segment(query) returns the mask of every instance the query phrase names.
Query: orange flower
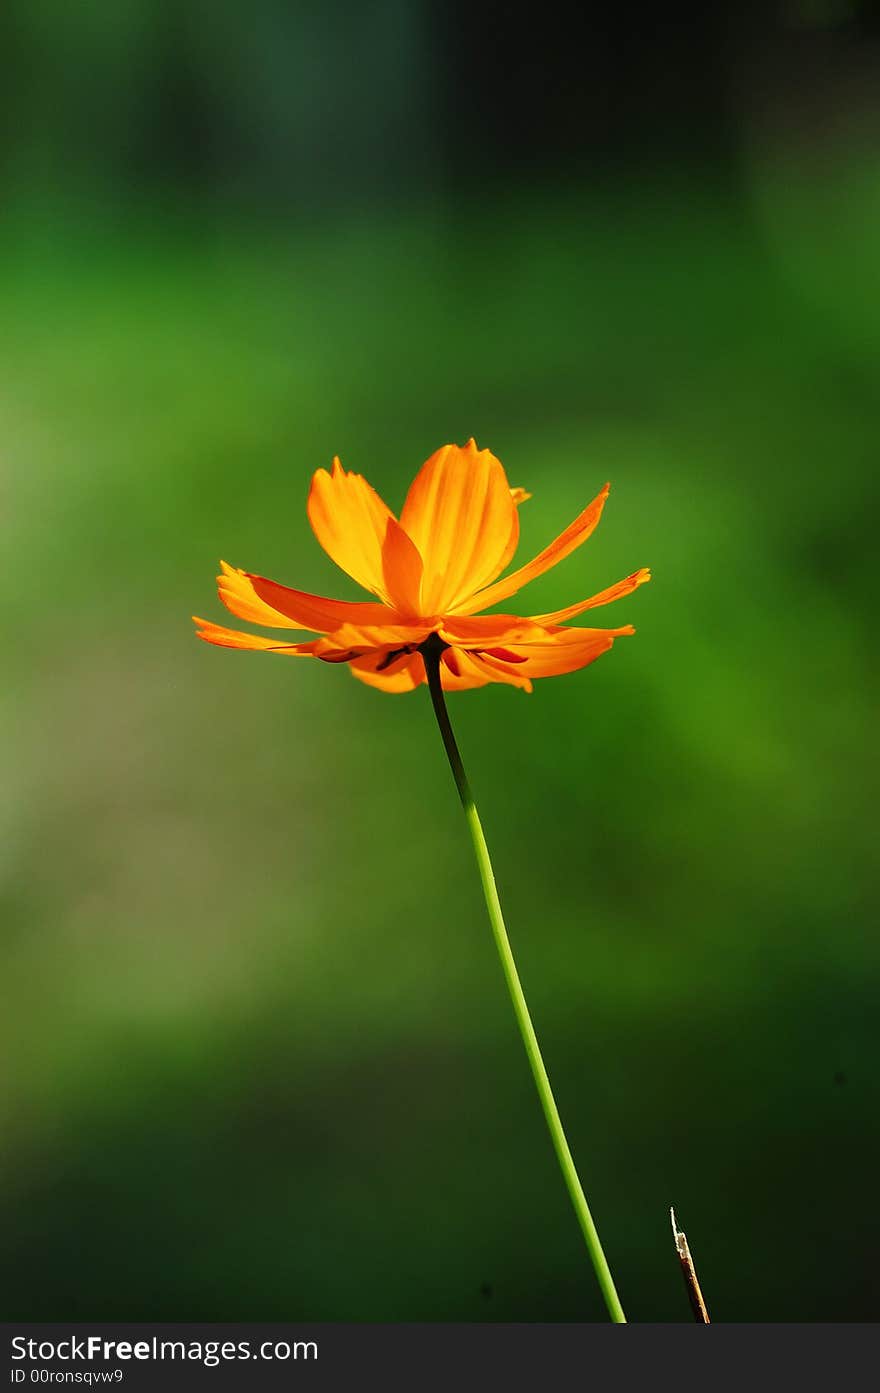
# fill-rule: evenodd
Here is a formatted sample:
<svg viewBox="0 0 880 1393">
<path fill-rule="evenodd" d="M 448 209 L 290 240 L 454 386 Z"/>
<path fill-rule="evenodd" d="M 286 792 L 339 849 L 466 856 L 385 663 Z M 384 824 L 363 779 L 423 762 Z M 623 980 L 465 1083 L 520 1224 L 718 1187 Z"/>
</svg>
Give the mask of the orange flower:
<svg viewBox="0 0 880 1393">
<path fill-rule="evenodd" d="M 377 599 L 357 602 L 333 600 L 298 591 L 223 563 L 218 585 L 221 600 L 236 618 L 273 628 L 313 631 L 321 636 L 298 644 L 228 629 L 194 616 L 200 638 L 219 646 L 315 657 L 329 663 L 347 663 L 359 680 L 388 692 L 409 692 L 427 680 L 421 649 L 429 641 L 442 649 L 440 664 L 443 689 L 461 690 L 498 682 L 531 691 L 533 678 L 563 674 L 584 667 L 609 649 L 616 637 L 633 633 L 632 625 L 611 629 L 568 627 L 563 622 L 628 594 L 651 577 L 645 567 L 590 598 L 561 610 L 524 618 L 504 613 L 476 613 L 507 599 L 576 550 L 596 529 L 609 491 L 608 484 L 558 538 L 524 566 L 497 580 L 514 555 L 519 535 L 518 506 L 531 496 L 522 489 L 511 489 L 501 462 L 471 439 L 465 447 L 445 445 L 427 460 L 413 482 L 398 520 L 362 476 L 345 471 L 336 457 L 331 473 L 319 468 L 312 480 L 307 511 L 315 535 L 329 557 Z"/>
</svg>

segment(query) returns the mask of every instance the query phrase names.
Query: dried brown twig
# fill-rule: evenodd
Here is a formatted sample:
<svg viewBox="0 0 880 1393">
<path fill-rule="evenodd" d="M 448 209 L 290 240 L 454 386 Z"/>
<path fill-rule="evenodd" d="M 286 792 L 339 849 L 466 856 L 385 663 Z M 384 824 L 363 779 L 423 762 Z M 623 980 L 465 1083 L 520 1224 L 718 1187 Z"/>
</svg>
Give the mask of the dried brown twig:
<svg viewBox="0 0 880 1393">
<path fill-rule="evenodd" d="M 710 1324 L 710 1318 L 704 1301 L 685 1233 L 678 1228 L 674 1208 L 669 1208 L 674 1238 L 684 1280 L 694 1319 L 697 1323 Z"/>
</svg>

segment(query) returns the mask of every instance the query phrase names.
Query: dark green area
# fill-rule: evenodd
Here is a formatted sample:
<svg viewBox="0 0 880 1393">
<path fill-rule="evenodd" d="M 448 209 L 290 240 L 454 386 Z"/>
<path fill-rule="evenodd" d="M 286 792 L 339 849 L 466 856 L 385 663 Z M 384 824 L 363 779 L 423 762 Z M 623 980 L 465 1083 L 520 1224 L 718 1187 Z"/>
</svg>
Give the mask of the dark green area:
<svg viewBox="0 0 880 1393">
<path fill-rule="evenodd" d="M 337 452 L 398 507 L 411 474 L 438 444 L 475 434 L 535 496 L 523 509 L 522 559 L 542 548 L 610 478 L 613 495 L 593 540 L 519 599 L 532 612 L 572 602 L 647 564 L 655 581 L 605 614 L 639 629 L 592 668 L 521 693 L 501 687 L 451 698 L 450 707 L 493 852 L 512 941 L 574 1152 L 628 1313 L 638 1320 L 688 1320 L 668 1223 L 670 1202 L 687 1230 L 711 1313 L 719 1320 L 872 1320 L 878 1311 L 878 1073 L 873 639 L 880 342 L 878 165 L 855 158 L 827 182 L 757 169 L 736 202 L 700 179 L 653 179 L 566 199 L 544 189 L 453 210 L 439 203 L 296 229 L 142 211 L 130 221 L 29 213 L 6 231 L 0 273 L 0 450 L 3 480 L 6 769 L 2 874 L 4 1315 L 13 1319 L 600 1320 L 601 1303 L 547 1139 L 493 950 L 461 815 L 426 693 L 381 696 L 327 665 L 209 649 L 191 638 L 191 611 L 223 622 L 212 581 L 219 557 L 308 590 L 355 596 L 311 537 L 303 505 L 311 472 Z"/>
</svg>

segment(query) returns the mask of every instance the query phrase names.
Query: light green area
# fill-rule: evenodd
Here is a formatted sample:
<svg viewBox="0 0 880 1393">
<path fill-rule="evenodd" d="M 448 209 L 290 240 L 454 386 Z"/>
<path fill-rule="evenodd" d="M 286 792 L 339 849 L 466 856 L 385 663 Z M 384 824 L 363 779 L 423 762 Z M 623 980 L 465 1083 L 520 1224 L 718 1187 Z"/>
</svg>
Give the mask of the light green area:
<svg viewBox="0 0 880 1393">
<path fill-rule="evenodd" d="M 210 649 L 191 638 L 191 612 L 223 621 L 212 583 L 219 557 L 303 588 L 353 598 L 356 589 L 317 548 L 304 513 L 309 474 L 336 452 L 398 506 L 413 471 L 438 444 L 475 434 L 535 496 L 522 510 L 521 560 L 543 547 L 610 478 L 612 499 L 591 542 L 519 598 L 535 612 L 574 602 L 645 564 L 655 581 L 604 613 L 639 630 L 584 673 L 538 683 L 532 697 L 501 687 L 451 697 L 452 716 L 486 826 L 515 952 L 567 1131 L 630 1320 L 688 1319 L 666 1216 L 671 1202 L 688 1234 L 711 1313 L 721 1320 L 876 1317 L 877 1007 L 874 590 L 878 441 L 880 172 L 861 161 L 840 191 L 770 171 L 727 200 L 697 181 L 567 199 L 544 192 L 452 210 L 441 205 L 305 230 L 193 222 L 159 208 L 130 219 L 35 214 L 6 229 L 0 268 L 0 480 L 5 558 L 2 827 L 2 1224 L 9 1318 L 601 1319 L 602 1309 L 523 1063 L 427 693 L 385 697 L 328 665 Z"/>
</svg>

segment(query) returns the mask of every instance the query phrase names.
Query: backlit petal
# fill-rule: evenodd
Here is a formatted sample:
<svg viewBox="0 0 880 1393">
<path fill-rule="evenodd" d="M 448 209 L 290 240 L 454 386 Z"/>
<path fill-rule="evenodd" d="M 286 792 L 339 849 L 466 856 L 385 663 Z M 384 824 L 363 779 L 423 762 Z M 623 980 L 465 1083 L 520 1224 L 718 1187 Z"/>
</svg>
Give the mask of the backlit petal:
<svg viewBox="0 0 880 1393">
<path fill-rule="evenodd" d="M 307 507 L 310 523 L 319 542 L 331 559 L 365 588 L 388 600 L 383 567 L 383 552 L 389 519 L 394 517 L 384 502 L 361 475 L 344 471 L 337 456 L 333 462 L 332 473 L 320 468 L 313 476 Z"/>
<path fill-rule="evenodd" d="M 262 577 L 232 567 L 221 561 L 222 574 L 217 577 L 219 595 L 225 606 L 238 618 L 272 627 L 308 629 L 324 633 L 346 623 L 380 623 L 393 612 L 386 606 L 375 601 L 354 602 L 334 600 L 294 590 Z"/>
<path fill-rule="evenodd" d="M 473 689 L 487 685 L 491 679 L 467 664 L 467 656 L 454 647 L 443 650 L 440 661 L 441 684 L 444 690 L 453 691 Z"/>
<path fill-rule="evenodd" d="M 582 602 L 554 612 L 532 617 L 535 624 L 556 625 L 575 617 L 589 609 L 610 603 L 631 593 L 640 585 L 651 580 L 650 568 L 643 568 L 624 579 Z"/>
<path fill-rule="evenodd" d="M 457 606 L 462 614 L 471 614 L 510 597 L 525 585 L 557 564 L 585 542 L 598 524 L 609 490 L 607 483 L 600 493 L 563 533 L 529 563 Z"/>
<path fill-rule="evenodd" d="M 403 527 L 393 517 L 388 520 L 383 548 L 383 571 L 386 591 L 391 602 L 401 615 L 416 616 L 420 611 L 420 590 L 423 571 L 422 559 L 417 548 Z"/>
<path fill-rule="evenodd" d="M 559 629 L 548 631 L 545 640 L 484 650 L 478 657 L 485 666 L 498 673 L 521 679 L 541 678 L 573 672 L 589 664 L 611 648 L 615 638 L 635 633 L 631 625 L 615 629 Z"/>
<path fill-rule="evenodd" d="M 194 621 L 198 627 L 196 636 L 205 641 L 218 646 L 237 649 L 275 652 L 295 656 L 314 656 L 319 639 L 297 644 L 290 644 L 282 642 L 277 639 L 229 629 L 217 625 L 193 615 Z"/>
<path fill-rule="evenodd" d="M 406 654 L 396 659 L 385 667 L 381 667 L 382 654 L 374 654 L 352 660 L 349 665 L 353 674 L 361 681 L 368 685 L 389 693 L 400 693 L 412 691 L 426 680 L 423 661 L 419 654 Z"/>
<path fill-rule="evenodd" d="M 441 638 L 452 645 L 464 648 L 481 648 L 494 645 L 543 639 L 546 631 L 544 626 L 530 619 L 506 614 L 492 614 L 471 616 L 452 616 L 441 621 L 438 630 Z"/>
<path fill-rule="evenodd" d="M 349 661 L 351 657 L 381 651 L 399 651 L 416 648 L 427 636 L 430 631 L 425 624 L 397 624 L 395 625 L 369 626 L 344 625 L 317 641 L 316 648 L 317 655 L 328 661 Z"/>
<path fill-rule="evenodd" d="M 481 660 L 480 655 L 458 648 L 449 648 L 443 652 L 441 659 L 441 684 L 444 690 L 454 691 L 478 688 L 495 681 L 508 685 L 518 686 L 527 691 L 531 691 L 531 683 L 526 679 L 517 680 L 486 666 Z"/>
<path fill-rule="evenodd" d="M 494 578 L 507 565 L 516 548 L 519 532 L 517 509 L 502 464 L 489 450 L 478 450 L 473 439 L 464 447 L 445 445 L 427 460 L 411 485 L 400 520 L 425 561 L 421 593 L 422 614 L 437 614 L 449 611 Z"/>
</svg>

